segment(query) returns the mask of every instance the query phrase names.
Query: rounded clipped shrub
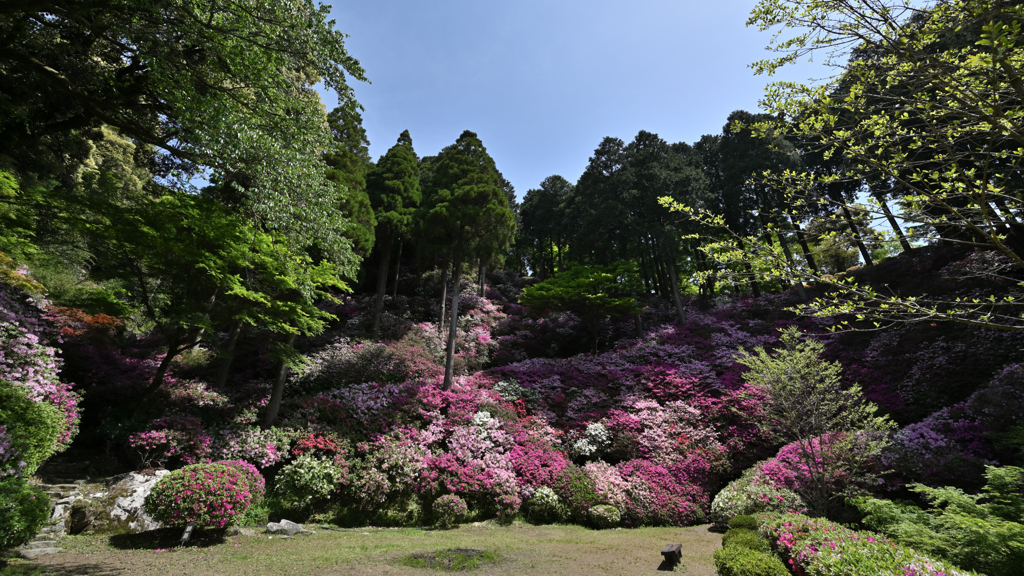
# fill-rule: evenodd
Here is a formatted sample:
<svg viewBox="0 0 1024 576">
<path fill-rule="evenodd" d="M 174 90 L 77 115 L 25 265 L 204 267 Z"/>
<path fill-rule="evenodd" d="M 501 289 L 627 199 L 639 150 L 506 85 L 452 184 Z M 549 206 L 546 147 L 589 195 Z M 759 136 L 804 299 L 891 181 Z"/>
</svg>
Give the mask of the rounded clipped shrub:
<svg viewBox="0 0 1024 576">
<path fill-rule="evenodd" d="M 435 525 L 439 528 L 447 529 L 457 527 L 460 520 L 464 517 L 468 510 L 468 508 L 464 500 L 456 495 L 446 493 L 433 502 L 433 513 L 435 521 Z"/>
<path fill-rule="evenodd" d="M 334 458 L 327 456 L 319 456 L 312 453 L 305 453 L 282 468 L 276 476 L 276 492 L 288 505 L 308 506 L 330 498 L 348 478 L 347 468 L 336 463 Z"/>
<path fill-rule="evenodd" d="M 242 480 L 247 483 L 247 487 L 251 496 L 251 500 L 250 507 L 259 504 L 264 499 L 266 483 L 265 480 L 256 467 L 252 464 L 243 460 L 226 460 L 215 462 L 215 464 L 220 464 L 236 470 L 242 475 Z"/>
<path fill-rule="evenodd" d="M 61 431 L 61 415 L 57 408 L 46 402 L 37 402 L 28 398 L 20 388 L 8 382 L 0 382 L 0 425 L 5 426 L 13 448 L 18 452 L 20 459 L 26 463 L 20 473 L 30 475 L 48 458 L 56 452 Z"/>
<path fill-rule="evenodd" d="M 511 523 L 519 512 L 521 507 L 522 501 L 518 496 L 505 494 L 495 498 L 495 507 L 498 520 L 503 524 Z"/>
<path fill-rule="evenodd" d="M 736 546 L 732 546 L 715 551 L 713 558 L 718 576 L 791 576 L 790 572 L 785 566 L 780 559 L 769 553 Z"/>
<path fill-rule="evenodd" d="M 598 505 L 590 508 L 588 514 L 590 524 L 596 528 L 603 529 L 614 528 L 621 522 L 621 512 L 617 507 L 610 505 Z"/>
<path fill-rule="evenodd" d="M 4 550 L 24 544 L 33 538 L 50 517 L 50 500 L 44 491 L 21 478 L 7 478 L 0 481 L 0 550 Z"/>
<path fill-rule="evenodd" d="M 158 521 L 171 526 L 182 526 L 193 523 L 197 526 L 224 527 L 243 514 L 249 507 L 252 501 L 250 482 L 237 468 L 214 463 L 210 464 L 193 464 L 167 474 L 157 482 L 145 501 L 145 508 L 148 514 Z"/>
<path fill-rule="evenodd" d="M 723 548 L 730 547 L 738 547 L 767 552 L 769 548 L 768 542 L 760 537 L 757 532 L 746 528 L 736 528 L 728 530 L 723 536 L 722 541 Z"/>
<path fill-rule="evenodd" d="M 530 520 L 536 523 L 554 523 L 563 521 L 565 512 L 561 503 L 557 495 L 551 488 L 545 487 L 540 487 L 533 494 L 528 501 L 528 516 Z"/>
<path fill-rule="evenodd" d="M 552 488 L 574 521 L 585 523 L 588 519 L 588 512 L 590 508 L 598 504 L 602 503 L 603 499 L 597 491 L 595 481 L 587 475 L 584 470 L 576 466 L 568 466 L 557 475 L 552 484 Z"/>
<path fill-rule="evenodd" d="M 727 522 L 730 529 L 745 529 L 755 531 L 758 529 L 758 524 L 756 518 L 751 515 L 736 515 Z"/>
</svg>

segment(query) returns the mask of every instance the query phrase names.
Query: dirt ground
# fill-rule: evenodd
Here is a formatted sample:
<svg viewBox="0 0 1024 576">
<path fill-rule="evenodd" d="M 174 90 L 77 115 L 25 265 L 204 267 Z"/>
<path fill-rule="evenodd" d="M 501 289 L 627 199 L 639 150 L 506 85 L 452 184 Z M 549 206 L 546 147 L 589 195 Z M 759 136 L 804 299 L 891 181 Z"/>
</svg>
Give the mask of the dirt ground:
<svg viewBox="0 0 1024 576">
<path fill-rule="evenodd" d="M 707 526 L 683 528 L 651 528 L 596 531 L 574 526 L 535 526 L 517 523 L 507 527 L 487 523 L 446 531 L 399 529 L 368 529 L 340 531 L 317 529 L 315 535 L 285 539 L 264 534 L 231 536 L 183 549 L 157 548 L 163 544 L 132 538 L 102 536 L 66 537 L 61 543 L 65 551 L 30 562 L 16 561 L 3 572 L 17 576 L 47 574 L 66 576 L 177 576 L 296 575 L 393 576 L 436 573 L 433 569 L 402 566 L 398 560 L 405 555 L 449 548 L 469 548 L 499 552 L 499 563 L 481 566 L 475 573 L 482 575 L 624 576 L 659 573 L 671 569 L 662 562 L 660 551 L 665 544 L 682 543 L 683 562 L 675 571 L 693 576 L 714 576 L 712 554 L 721 544 L 721 535 L 709 531 Z"/>
</svg>

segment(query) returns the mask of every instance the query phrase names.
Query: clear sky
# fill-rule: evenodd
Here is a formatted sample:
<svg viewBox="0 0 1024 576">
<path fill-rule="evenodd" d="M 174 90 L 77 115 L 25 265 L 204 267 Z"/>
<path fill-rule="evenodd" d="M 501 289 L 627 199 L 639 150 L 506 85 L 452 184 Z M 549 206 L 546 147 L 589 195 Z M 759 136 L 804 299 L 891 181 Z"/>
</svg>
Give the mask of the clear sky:
<svg viewBox="0 0 1024 576">
<path fill-rule="evenodd" d="M 381 0 L 335 1 L 332 11 L 338 29 L 350 35 L 345 47 L 363 65 L 372 84 L 354 83 L 356 97 L 365 108 L 364 119 L 374 161 L 384 154 L 404 129 L 409 129 L 418 156 L 434 155 L 468 129 L 478 134 L 504 176 L 513 183 L 520 198 L 549 175 L 559 174 L 575 183 L 603 136 L 614 136 L 628 142 L 642 129 L 656 133 L 669 142 L 694 142 L 704 134 L 720 132 L 729 113 L 740 108 L 754 111 L 768 79 L 754 75 L 747 65 L 763 56 L 771 34 L 744 26 L 755 0 L 518 0 L 503 2 L 484 0 Z M 802 64 L 786 74 L 785 79 L 804 80 L 824 72 L 818 66 Z M 324 96 L 329 109 L 337 103 L 333 96 Z"/>
</svg>

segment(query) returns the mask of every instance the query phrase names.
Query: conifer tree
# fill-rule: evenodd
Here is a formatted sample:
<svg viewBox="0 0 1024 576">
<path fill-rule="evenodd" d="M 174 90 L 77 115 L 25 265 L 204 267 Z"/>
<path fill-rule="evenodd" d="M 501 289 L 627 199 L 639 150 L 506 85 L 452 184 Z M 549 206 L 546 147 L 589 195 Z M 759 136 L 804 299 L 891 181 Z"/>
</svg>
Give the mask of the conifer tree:
<svg viewBox="0 0 1024 576">
<path fill-rule="evenodd" d="M 367 177 L 367 189 L 377 222 L 376 234 L 380 255 L 378 274 L 377 293 L 372 329 L 374 337 L 378 335 L 391 254 L 394 243 L 400 243 L 410 236 L 416 211 L 421 201 L 420 170 L 410 134 L 407 130 L 402 132 L 394 146 L 390 148 Z"/>
<path fill-rule="evenodd" d="M 502 188 L 501 179 L 492 159 L 475 133 L 468 131 L 463 132 L 454 144 L 444 149 L 439 156 L 420 212 L 419 241 L 421 253 L 430 257 L 437 257 L 453 265 L 454 285 L 443 389 L 451 388 L 458 318 L 458 307 L 462 265 L 470 263 L 491 261 L 507 247 L 515 231 L 515 219 Z"/>
<path fill-rule="evenodd" d="M 326 178 L 336 186 L 342 186 L 340 209 L 346 218 L 346 226 L 340 233 L 351 240 L 354 252 L 359 256 L 365 258 L 373 248 L 376 222 L 369 198 L 366 191 L 366 175 L 372 165 L 370 159 L 366 135 L 359 110 L 347 107 L 338 107 L 328 114 L 328 123 L 333 142 L 333 149 L 324 155 L 324 160 L 327 165 Z"/>
</svg>

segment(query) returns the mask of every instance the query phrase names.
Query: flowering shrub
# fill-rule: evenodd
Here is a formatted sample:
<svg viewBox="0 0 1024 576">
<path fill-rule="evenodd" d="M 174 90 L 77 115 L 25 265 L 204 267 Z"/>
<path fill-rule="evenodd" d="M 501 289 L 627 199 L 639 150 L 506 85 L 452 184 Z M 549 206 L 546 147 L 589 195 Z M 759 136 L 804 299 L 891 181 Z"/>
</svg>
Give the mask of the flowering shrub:
<svg viewBox="0 0 1024 576">
<path fill-rule="evenodd" d="M 591 525 L 597 528 L 602 529 L 614 528 L 618 525 L 621 519 L 621 513 L 617 507 L 609 505 L 599 505 L 591 507 L 588 511 L 588 518 Z"/>
<path fill-rule="evenodd" d="M 241 474 L 241 480 L 246 483 L 246 488 L 249 492 L 251 496 L 251 505 L 255 505 L 260 503 L 264 497 L 266 484 L 265 480 L 255 466 L 243 460 L 226 460 L 213 463 L 220 464 L 236 470 Z"/>
<path fill-rule="evenodd" d="M 588 510 L 595 505 L 603 503 L 601 495 L 597 492 L 595 483 L 586 473 L 583 469 L 575 466 L 568 466 L 555 478 L 552 488 L 570 516 L 576 521 L 582 523 L 586 522 Z"/>
<path fill-rule="evenodd" d="M 212 455 L 214 440 L 205 430 L 200 420 L 192 416 L 169 416 L 150 422 L 147 431 L 134 433 L 129 436 L 129 445 L 137 450 L 144 464 L 154 463 L 162 465 L 172 457 L 176 457 L 189 464 L 194 464 L 207 460 Z"/>
<path fill-rule="evenodd" d="M 214 442 L 214 451 L 220 458 L 242 460 L 254 463 L 261 468 L 265 468 L 281 461 L 287 453 L 288 447 L 287 437 L 278 430 L 274 428 L 263 430 L 258 427 L 241 427 L 239 428 L 221 430 Z"/>
<path fill-rule="evenodd" d="M 547 523 L 558 522 L 564 519 L 564 511 L 559 499 L 553 490 L 547 487 L 540 487 L 534 491 L 528 502 L 528 515 L 531 520 L 537 523 Z"/>
<path fill-rule="evenodd" d="M 21 476 L 23 470 L 28 464 L 19 458 L 20 452 L 15 446 L 12 437 L 8 434 L 6 425 L 0 425 L 0 480 L 7 477 L 17 477 Z"/>
<path fill-rule="evenodd" d="M 222 464 L 193 464 L 172 472 L 160 479 L 145 500 L 145 509 L 156 521 L 173 526 L 181 526 L 192 523 L 198 526 L 225 527 L 232 519 L 242 515 L 252 502 L 253 495 L 250 491 L 252 479 L 236 465 L 229 466 Z"/>
<path fill-rule="evenodd" d="M 814 438 L 808 443 L 793 442 L 780 449 L 776 457 L 757 465 L 754 481 L 759 484 L 767 484 L 779 488 L 783 488 L 802 494 L 812 491 L 822 484 L 833 494 L 848 493 L 859 480 L 857 467 L 861 459 L 855 453 L 860 445 L 855 441 L 848 441 L 850 435 L 845 433 L 834 433 L 818 438 Z"/>
<path fill-rule="evenodd" d="M 698 487 L 677 481 L 670 472 L 663 467 L 647 460 L 632 460 L 616 466 L 625 484 L 625 502 L 622 510 L 623 522 L 629 526 L 654 525 L 688 525 L 704 519 L 708 496 Z"/>
<path fill-rule="evenodd" d="M 348 479 L 348 467 L 345 461 L 337 457 L 327 457 L 306 453 L 287 464 L 277 473 L 275 491 L 288 506 L 301 507 L 315 507 L 332 497 Z"/>
<path fill-rule="evenodd" d="M 763 512 L 792 513 L 805 513 L 806 505 L 797 493 L 785 487 L 778 487 L 762 481 L 757 475 L 760 469 L 760 464 L 749 469 L 738 479 L 731 482 L 716 495 L 711 505 L 709 520 L 719 528 L 724 528 L 727 522 L 734 516 L 747 515 Z"/>
<path fill-rule="evenodd" d="M 356 449 L 362 457 L 354 463 L 349 490 L 357 504 L 362 510 L 372 510 L 390 507 L 404 507 L 412 497 L 425 465 L 426 451 L 414 441 L 414 436 L 397 431 L 390 435 L 377 437 L 374 441 L 359 444 Z"/>
<path fill-rule="evenodd" d="M 943 561 L 928 558 L 883 537 L 869 532 L 858 532 L 821 519 L 814 519 L 800 515 L 759 514 L 758 518 L 760 523 L 759 534 L 768 539 L 772 547 L 788 564 L 794 573 L 803 576 L 838 576 L 872 574 L 897 574 L 907 576 L 968 576 L 972 574 Z"/>
<path fill-rule="evenodd" d="M 508 494 L 504 494 L 495 498 L 495 508 L 498 520 L 504 524 L 511 523 L 518 513 L 522 504 L 522 499 L 516 495 Z"/>
<path fill-rule="evenodd" d="M 435 523 L 438 528 L 447 529 L 457 527 L 460 520 L 464 517 L 468 510 L 467 503 L 457 495 L 449 494 L 441 496 L 435 500 L 432 507 Z"/>
</svg>

